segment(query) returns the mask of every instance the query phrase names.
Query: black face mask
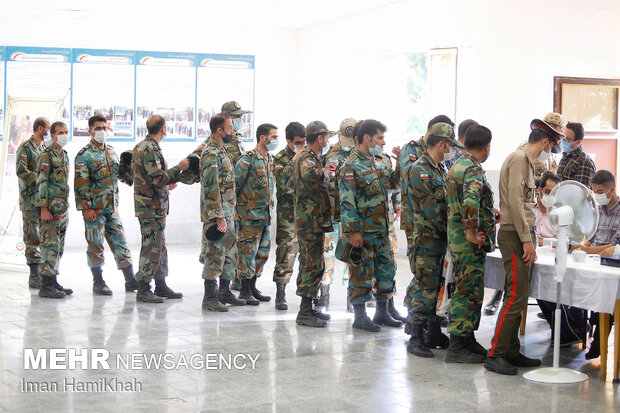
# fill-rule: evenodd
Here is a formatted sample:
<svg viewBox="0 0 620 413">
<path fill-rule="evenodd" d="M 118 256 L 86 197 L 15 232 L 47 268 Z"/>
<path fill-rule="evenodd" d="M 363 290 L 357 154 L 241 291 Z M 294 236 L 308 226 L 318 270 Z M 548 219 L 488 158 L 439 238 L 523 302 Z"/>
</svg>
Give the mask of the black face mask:
<svg viewBox="0 0 620 413">
<path fill-rule="evenodd" d="M 222 130 L 223 134 L 224 133 L 226 134 L 222 137 L 222 141 L 225 143 L 229 143 L 233 141 L 234 135 L 230 134 L 228 134 L 224 131 Z"/>
</svg>

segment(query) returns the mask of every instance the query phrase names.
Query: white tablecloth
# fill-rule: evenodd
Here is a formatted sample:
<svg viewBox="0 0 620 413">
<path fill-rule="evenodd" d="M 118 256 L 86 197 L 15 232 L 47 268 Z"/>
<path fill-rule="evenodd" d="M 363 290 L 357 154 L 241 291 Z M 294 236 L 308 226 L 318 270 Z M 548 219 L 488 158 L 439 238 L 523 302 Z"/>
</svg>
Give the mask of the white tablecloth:
<svg viewBox="0 0 620 413">
<path fill-rule="evenodd" d="M 620 299 L 620 268 L 603 266 L 598 262 L 588 260 L 582 263 L 575 262 L 569 254 L 567 269 L 562 284 L 561 303 L 598 312 L 613 313 L 616 299 Z M 540 254 L 533 267 L 530 288 L 530 297 L 555 302 L 557 295 L 557 287 L 553 279 L 555 267 L 555 255 Z M 496 251 L 487 255 L 485 267 L 485 287 L 499 290 L 503 290 L 505 282 L 505 273 L 500 251 Z"/>
</svg>

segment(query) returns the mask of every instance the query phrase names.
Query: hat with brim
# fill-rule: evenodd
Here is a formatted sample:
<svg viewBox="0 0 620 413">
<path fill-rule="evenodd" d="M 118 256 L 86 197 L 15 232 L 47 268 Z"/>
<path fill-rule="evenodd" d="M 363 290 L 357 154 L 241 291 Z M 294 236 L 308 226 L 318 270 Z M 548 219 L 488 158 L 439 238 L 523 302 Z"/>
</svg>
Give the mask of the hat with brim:
<svg viewBox="0 0 620 413">
<path fill-rule="evenodd" d="M 532 119 L 530 126 L 531 130 L 540 130 L 544 132 L 551 138 L 554 140 L 555 145 L 552 147 L 551 152 L 555 154 L 561 153 L 561 150 L 559 144 L 560 141 L 565 138 L 565 136 L 553 128 L 553 126 L 546 122 L 542 120 L 538 119 Z"/>
<path fill-rule="evenodd" d="M 459 141 L 455 138 L 454 128 L 449 124 L 443 122 L 439 122 L 432 125 L 428 132 L 429 136 L 432 135 L 445 140 L 459 148 L 464 149 L 464 145 Z"/>
<path fill-rule="evenodd" d="M 233 116 L 241 115 L 249 113 L 252 113 L 252 111 L 242 109 L 240 104 L 235 101 L 231 101 L 224 103 L 222 106 L 221 111 Z"/>
<path fill-rule="evenodd" d="M 206 239 L 217 247 L 222 248 L 227 251 L 231 249 L 236 243 L 236 237 L 234 233 L 227 229 L 225 232 L 222 232 L 217 229 L 217 224 L 214 223 L 206 229 L 205 234 Z"/>
<path fill-rule="evenodd" d="M 362 247 L 353 247 L 349 239 L 350 238 L 340 238 L 337 244 L 335 252 L 335 257 L 339 260 L 346 263 L 354 266 L 358 266 L 365 262 L 367 258 L 367 252 L 366 248 Z"/>
</svg>

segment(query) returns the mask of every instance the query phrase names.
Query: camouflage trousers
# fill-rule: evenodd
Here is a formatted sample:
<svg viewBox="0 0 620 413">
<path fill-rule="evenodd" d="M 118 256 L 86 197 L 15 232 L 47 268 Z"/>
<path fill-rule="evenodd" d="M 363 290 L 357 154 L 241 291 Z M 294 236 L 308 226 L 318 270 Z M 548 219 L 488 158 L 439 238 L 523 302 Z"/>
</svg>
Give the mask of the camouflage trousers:
<svg viewBox="0 0 620 413">
<path fill-rule="evenodd" d="M 273 277 L 273 282 L 288 284 L 293 273 L 293 269 L 295 258 L 299 251 L 299 245 L 296 234 L 294 221 L 290 223 L 288 220 L 278 217 L 276 237 L 276 262 Z"/>
<path fill-rule="evenodd" d="M 415 247 L 413 239 L 413 232 L 411 231 L 406 230 L 407 246 L 407 255 L 409 262 L 410 266 L 410 270 L 413 275 L 415 275 L 414 255 L 414 251 Z"/>
<path fill-rule="evenodd" d="M 39 230 L 41 241 L 40 246 L 42 262 L 40 268 L 41 276 L 54 276 L 59 274 L 59 265 L 64 249 L 64 244 L 68 221 L 68 216 L 61 218 L 57 218 L 47 221 L 41 220 Z"/>
<path fill-rule="evenodd" d="M 348 288 L 350 295 L 350 300 L 352 304 L 361 304 L 370 300 L 373 293 L 373 285 L 375 289 L 374 295 L 378 301 L 387 301 L 394 295 L 395 284 L 394 280 L 396 271 L 393 252 L 391 246 L 388 235 L 382 235 L 376 234 L 362 233 L 368 254 L 367 259 L 361 265 L 357 266 L 348 265 L 350 275 Z"/>
<path fill-rule="evenodd" d="M 131 253 L 127 245 L 124 229 L 118 212 L 103 212 L 99 211 L 97 218 L 93 221 L 84 220 L 85 232 L 85 236 L 87 243 L 87 263 L 90 268 L 99 268 L 103 266 L 105 262 L 104 255 L 104 239 L 106 240 L 114 256 L 118 269 L 125 268 L 132 264 Z"/>
<path fill-rule="evenodd" d="M 297 295 L 303 297 L 317 298 L 318 288 L 323 276 L 324 268 L 323 248 L 324 244 L 325 234 L 321 233 L 316 233 L 298 234 L 300 261 L 297 279 Z"/>
<path fill-rule="evenodd" d="M 35 264 L 40 264 L 42 260 L 40 251 L 39 216 L 36 210 L 30 210 L 26 211 L 22 211 L 23 225 L 23 241 L 26 247 L 25 252 L 26 261 L 28 265 Z"/>
<path fill-rule="evenodd" d="M 237 235 L 238 263 L 238 278 L 242 279 L 247 278 L 260 277 L 262 273 L 264 265 L 267 262 L 270 250 L 270 222 L 264 222 L 252 221 L 247 225 L 244 223 L 240 223 Z"/>
<path fill-rule="evenodd" d="M 448 332 L 460 336 L 468 336 L 479 328 L 484 291 L 484 274 L 486 253 L 477 249 L 466 252 L 452 252 L 452 257 L 454 269 L 455 285 L 455 290 L 450 302 Z"/>
<path fill-rule="evenodd" d="M 439 319 L 436 314 L 437 299 L 442 277 L 444 255 L 427 255 L 417 254 L 415 257 L 415 263 L 416 275 L 411 281 L 407 290 L 405 299 L 407 303 L 408 313 L 408 322 L 415 324 L 425 324 L 427 321 L 432 322 Z"/>
<path fill-rule="evenodd" d="M 342 233 L 340 223 L 333 222 L 333 226 L 336 230 L 325 234 L 324 249 L 324 255 L 325 271 L 321 283 L 324 284 L 330 284 L 333 282 L 335 265 L 336 260 L 335 255 L 335 249 Z M 348 267 L 345 267 L 342 277 L 342 281 L 343 285 L 346 285 L 349 278 L 349 274 Z"/>
<path fill-rule="evenodd" d="M 162 279 L 168 275 L 168 261 L 165 234 L 166 218 L 139 218 L 141 237 L 141 248 L 139 262 L 139 270 L 134 277 L 139 281 L 150 282 L 153 278 L 158 279 Z"/>
<path fill-rule="evenodd" d="M 213 221 L 203 223 L 202 250 L 204 252 L 202 278 L 209 280 L 216 280 L 220 277 L 225 280 L 232 280 L 236 277 L 237 263 L 237 243 L 229 250 L 225 250 L 222 246 L 219 247 L 206 239 L 206 229 L 213 224 Z M 229 230 L 237 234 L 233 217 L 224 217 Z"/>
</svg>

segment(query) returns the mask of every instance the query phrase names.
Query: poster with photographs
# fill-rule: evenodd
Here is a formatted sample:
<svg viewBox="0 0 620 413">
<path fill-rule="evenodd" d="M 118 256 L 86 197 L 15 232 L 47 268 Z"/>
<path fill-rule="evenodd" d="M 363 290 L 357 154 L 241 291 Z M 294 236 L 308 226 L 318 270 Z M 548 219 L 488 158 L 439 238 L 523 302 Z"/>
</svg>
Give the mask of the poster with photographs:
<svg viewBox="0 0 620 413">
<path fill-rule="evenodd" d="M 106 118 L 110 140 L 133 140 L 134 134 L 134 101 L 135 79 L 135 51 L 98 50 L 86 49 L 73 49 L 73 108 L 72 117 L 73 140 L 89 140 L 88 119 L 96 113 Z"/>
<path fill-rule="evenodd" d="M 197 83 L 197 137 L 202 140 L 210 135 L 209 122 L 212 116 L 220 111 L 223 103 L 230 101 L 237 101 L 244 110 L 254 111 L 254 56 L 204 54 L 198 56 Z M 242 134 L 244 142 L 254 142 L 253 112 L 242 116 L 242 128 L 238 132 Z"/>
<path fill-rule="evenodd" d="M 175 140 L 196 140 L 195 123 L 196 79 L 195 54 L 164 53 L 160 52 L 138 52 L 137 56 L 136 79 L 136 135 L 138 140 L 146 136 L 146 121 L 152 114 L 159 114 L 166 120 L 167 134 L 166 139 L 170 141 Z"/>
<path fill-rule="evenodd" d="M 0 141 L 2 141 L 3 136 L 4 132 L 5 102 L 5 89 L 4 85 L 5 71 L 5 65 L 6 55 L 4 47 L 0 46 Z"/>
</svg>

